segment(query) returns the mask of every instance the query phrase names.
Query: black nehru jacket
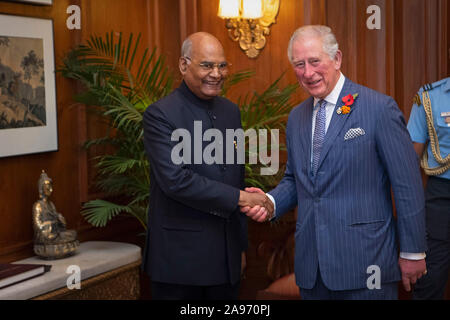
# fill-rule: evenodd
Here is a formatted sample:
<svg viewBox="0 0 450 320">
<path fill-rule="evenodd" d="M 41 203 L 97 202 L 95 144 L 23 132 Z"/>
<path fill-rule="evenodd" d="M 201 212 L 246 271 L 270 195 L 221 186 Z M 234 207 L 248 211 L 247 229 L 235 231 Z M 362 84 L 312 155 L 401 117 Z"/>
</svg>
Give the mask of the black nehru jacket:
<svg viewBox="0 0 450 320">
<path fill-rule="evenodd" d="M 216 97 L 210 100 L 203 100 L 194 95 L 184 82 L 166 97 L 149 106 L 144 113 L 144 144 L 150 163 L 150 177 L 151 181 L 148 220 L 148 229 L 143 261 L 143 268 L 150 276 L 152 281 L 177 284 L 210 286 L 229 283 L 234 284 L 240 280 L 241 252 L 247 249 L 247 218 L 238 208 L 239 190 L 244 188 L 244 164 L 226 164 L 226 129 L 241 129 L 240 109 L 235 104 L 222 97 Z M 220 129 L 223 137 L 223 164 L 205 164 L 204 159 L 201 164 L 194 164 L 194 121 L 201 121 L 202 133 L 211 128 Z M 172 131 L 181 128 L 188 130 L 191 135 L 191 164 L 174 164 L 171 159 L 172 148 L 181 141 L 171 141 Z M 202 152 L 212 141 L 203 141 Z"/>
</svg>

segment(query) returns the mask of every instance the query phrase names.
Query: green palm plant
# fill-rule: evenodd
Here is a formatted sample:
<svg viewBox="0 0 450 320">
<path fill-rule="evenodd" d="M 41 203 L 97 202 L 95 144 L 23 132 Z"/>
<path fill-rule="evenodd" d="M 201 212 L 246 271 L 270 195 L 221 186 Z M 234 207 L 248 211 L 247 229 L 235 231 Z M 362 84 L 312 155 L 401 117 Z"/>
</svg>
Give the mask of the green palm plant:
<svg viewBox="0 0 450 320">
<path fill-rule="evenodd" d="M 84 147 L 88 148 L 98 145 L 111 145 L 115 151 L 95 157 L 97 171 L 96 185 L 104 194 L 106 198 L 88 201 L 83 206 L 82 214 L 93 226 L 104 226 L 117 214 L 128 214 L 137 218 L 145 229 L 147 225 L 146 219 L 150 181 L 149 166 L 143 143 L 143 128 L 142 123 L 143 113 L 147 106 L 167 95 L 171 92 L 173 79 L 169 73 L 162 56 L 156 56 L 156 50 L 147 50 L 137 59 L 141 39 L 140 34 L 135 41 L 131 33 L 126 43 L 120 33 L 117 38 L 112 31 L 104 37 L 92 35 L 87 43 L 79 46 L 67 53 L 59 70 L 64 77 L 81 81 L 83 91 L 75 96 L 76 101 L 88 106 L 106 120 L 110 129 L 104 137 L 87 141 Z M 253 93 L 251 98 L 245 97 L 240 103 L 244 130 L 250 128 L 285 128 L 283 124 L 292 105 L 289 100 L 296 87 L 291 85 L 279 90 L 279 79 L 261 94 Z M 263 187 L 274 183 L 268 181 L 268 177 L 260 177 L 256 172 L 260 166 L 256 165 L 246 165 L 246 184 Z M 249 78 L 254 74 L 250 71 L 241 71 L 230 76 L 224 86 L 223 95 L 226 95 L 229 88 Z"/>
<path fill-rule="evenodd" d="M 288 114 L 295 104 L 292 101 L 292 96 L 299 85 L 293 84 L 280 88 L 279 83 L 284 74 L 277 78 L 267 89 L 260 94 L 254 91 L 250 97 L 248 93 L 244 98 L 240 97 L 238 100 L 238 104 L 241 110 L 241 117 L 242 125 L 244 130 L 253 129 L 257 131 L 264 128 L 268 131 L 275 129 L 284 132 Z M 277 184 L 285 170 L 278 170 L 277 175 L 260 175 L 260 168 L 266 166 L 262 164 L 250 164 L 246 161 L 245 169 L 246 169 L 245 185 L 258 187 L 266 191 Z M 264 145 L 260 143 L 258 149 L 264 148 L 271 152 L 271 144 Z M 279 147 L 280 150 L 286 150 L 285 145 L 280 142 Z M 246 141 L 246 153 L 249 153 L 248 141 Z"/>
</svg>

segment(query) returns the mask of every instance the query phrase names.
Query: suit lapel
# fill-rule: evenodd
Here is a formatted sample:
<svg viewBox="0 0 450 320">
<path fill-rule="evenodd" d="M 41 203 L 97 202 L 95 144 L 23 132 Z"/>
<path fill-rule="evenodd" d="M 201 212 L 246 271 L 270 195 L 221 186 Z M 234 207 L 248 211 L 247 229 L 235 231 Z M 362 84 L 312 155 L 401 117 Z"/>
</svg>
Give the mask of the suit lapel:
<svg viewBox="0 0 450 320">
<path fill-rule="evenodd" d="M 305 106 L 300 114 L 300 118 L 299 121 L 300 125 L 300 129 L 298 132 L 300 136 L 299 138 L 301 142 L 302 153 L 303 157 L 303 163 L 305 164 L 308 175 L 311 179 L 310 171 L 311 161 L 311 152 L 312 130 L 312 121 L 314 99 L 311 96 L 306 102 Z"/>
<path fill-rule="evenodd" d="M 346 78 L 345 82 L 338 99 L 337 103 L 333 112 L 332 118 L 324 140 L 324 142 L 320 157 L 319 164 L 319 169 L 335 140 L 342 129 L 351 112 L 347 114 L 337 114 L 337 109 L 343 106 L 342 98 L 350 94 L 356 94 L 351 90 L 355 90 L 353 84 L 350 80 Z M 356 107 L 357 103 L 356 99 L 351 110 Z"/>
</svg>

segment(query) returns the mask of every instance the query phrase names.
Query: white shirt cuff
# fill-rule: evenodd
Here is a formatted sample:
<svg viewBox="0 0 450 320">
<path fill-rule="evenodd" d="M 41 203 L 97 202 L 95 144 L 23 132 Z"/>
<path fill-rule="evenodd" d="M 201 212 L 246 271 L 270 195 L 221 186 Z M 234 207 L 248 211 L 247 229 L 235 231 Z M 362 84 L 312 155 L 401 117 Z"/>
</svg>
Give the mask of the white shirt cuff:
<svg viewBox="0 0 450 320">
<path fill-rule="evenodd" d="M 274 206 L 274 214 L 272 219 L 270 220 L 273 220 L 276 216 L 276 205 L 275 200 L 272 195 L 271 195 L 267 193 L 266 192 L 267 197 L 271 200 Z"/>
<path fill-rule="evenodd" d="M 425 259 L 426 255 L 425 253 L 410 253 L 400 252 L 400 257 L 404 259 L 411 260 L 420 260 Z"/>
</svg>

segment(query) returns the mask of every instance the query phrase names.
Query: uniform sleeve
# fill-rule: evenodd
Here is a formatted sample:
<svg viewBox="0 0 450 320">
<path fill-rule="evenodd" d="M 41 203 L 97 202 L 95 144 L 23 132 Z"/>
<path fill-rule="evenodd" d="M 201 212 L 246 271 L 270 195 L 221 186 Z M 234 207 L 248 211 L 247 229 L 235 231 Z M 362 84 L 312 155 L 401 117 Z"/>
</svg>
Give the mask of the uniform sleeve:
<svg viewBox="0 0 450 320">
<path fill-rule="evenodd" d="M 426 118 L 425 112 L 423 107 L 419 107 L 418 105 L 414 103 L 411 112 L 407 127 L 410 135 L 413 142 L 420 143 L 426 143 L 428 139 L 427 127 Z"/>
</svg>

